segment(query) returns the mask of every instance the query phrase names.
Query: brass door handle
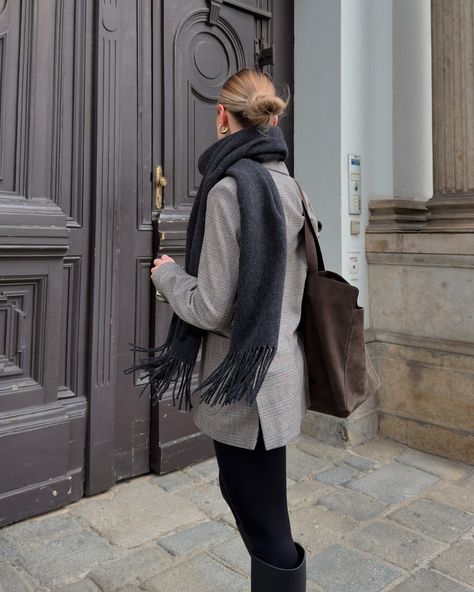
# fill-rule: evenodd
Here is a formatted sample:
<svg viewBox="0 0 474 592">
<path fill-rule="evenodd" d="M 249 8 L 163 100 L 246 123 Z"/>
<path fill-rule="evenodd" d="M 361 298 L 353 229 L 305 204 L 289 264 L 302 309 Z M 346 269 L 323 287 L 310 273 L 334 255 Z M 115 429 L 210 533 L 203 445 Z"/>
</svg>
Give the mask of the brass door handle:
<svg viewBox="0 0 474 592">
<path fill-rule="evenodd" d="M 161 165 L 156 165 L 154 171 L 154 187 L 155 209 L 159 210 L 163 209 L 163 189 L 167 184 L 168 182 L 166 178 L 163 174 L 163 171 Z"/>
</svg>

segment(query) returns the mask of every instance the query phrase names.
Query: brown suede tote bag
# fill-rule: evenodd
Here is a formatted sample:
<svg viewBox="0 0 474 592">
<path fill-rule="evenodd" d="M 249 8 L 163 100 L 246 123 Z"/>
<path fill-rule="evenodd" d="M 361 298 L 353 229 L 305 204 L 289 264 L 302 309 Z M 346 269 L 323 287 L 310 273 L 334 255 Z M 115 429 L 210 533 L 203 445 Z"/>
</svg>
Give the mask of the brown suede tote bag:
<svg viewBox="0 0 474 592">
<path fill-rule="evenodd" d="M 351 285 L 341 276 L 334 272 L 325 270 L 318 239 L 308 214 L 304 196 L 298 183 L 304 210 L 305 220 L 304 231 L 308 271 L 303 298 L 301 319 L 298 330 L 303 339 L 308 373 L 311 410 L 343 418 L 347 417 L 379 388 L 380 382 L 369 357 L 365 343 L 364 330 L 364 309 L 357 304 L 359 289 Z"/>
</svg>

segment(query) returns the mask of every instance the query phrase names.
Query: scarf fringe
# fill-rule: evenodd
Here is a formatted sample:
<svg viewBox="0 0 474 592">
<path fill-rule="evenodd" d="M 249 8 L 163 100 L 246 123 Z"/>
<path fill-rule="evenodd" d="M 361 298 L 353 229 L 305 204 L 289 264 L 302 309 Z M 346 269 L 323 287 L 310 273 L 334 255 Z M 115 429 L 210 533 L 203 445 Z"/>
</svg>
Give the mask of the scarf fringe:
<svg viewBox="0 0 474 592">
<path fill-rule="evenodd" d="M 228 353 L 222 362 L 196 389 L 196 392 L 208 387 L 201 395 L 201 400 L 212 406 L 218 404 L 227 405 L 245 399 L 250 406 L 254 405 L 257 396 L 269 367 L 278 349 L 274 346 L 257 346 L 243 352 Z M 130 343 L 130 350 L 150 353 L 159 351 L 160 355 L 149 358 L 141 358 L 137 364 L 123 371 L 125 375 L 140 370 L 145 372 L 144 377 L 148 379 L 139 396 L 140 398 L 147 387 L 151 386 L 151 400 L 153 405 L 160 401 L 172 382 L 175 382 L 172 393 L 173 407 L 178 399 L 180 411 L 184 401 L 185 411 L 190 411 L 193 407 L 191 400 L 191 383 L 194 364 L 184 362 L 174 357 L 169 351 L 172 342 L 168 342 L 157 348 L 146 348 Z"/>
<path fill-rule="evenodd" d="M 130 350 L 150 353 L 155 352 L 160 352 L 160 355 L 150 358 L 141 358 L 137 364 L 124 370 L 124 375 L 141 370 L 145 371 L 144 377 L 149 379 L 138 396 L 140 397 L 149 385 L 151 388 L 151 401 L 153 406 L 162 399 L 163 395 L 169 388 L 172 381 L 175 381 L 172 393 L 172 400 L 173 406 L 176 406 L 176 399 L 179 399 L 179 408 L 181 411 L 184 400 L 185 407 L 185 411 L 190 411 L 193 407 L 191 400 L 191 381 L 194 364 L 181 361 L 174 357 L 169 351 L 171 344 L 171 340 L 158 348 L 146 348 L 130 343 Z"/>
<path fill-rule="evenodd" d="M 256 397 L 265 377 L 267 371 L 276 353 L 277 347 L 273 346 L 257 346 L 243 352 L 228 353 L 223 361 L 201 384 L 196 390 L 198 391 L 208 386 L 207 390 L 201 394 L 201 402 L 204 401 L 211 406 L 221 403 L 223 405 L 231 404 L 244 398 L 251 407 L 255 403 Z"/>
</svg>

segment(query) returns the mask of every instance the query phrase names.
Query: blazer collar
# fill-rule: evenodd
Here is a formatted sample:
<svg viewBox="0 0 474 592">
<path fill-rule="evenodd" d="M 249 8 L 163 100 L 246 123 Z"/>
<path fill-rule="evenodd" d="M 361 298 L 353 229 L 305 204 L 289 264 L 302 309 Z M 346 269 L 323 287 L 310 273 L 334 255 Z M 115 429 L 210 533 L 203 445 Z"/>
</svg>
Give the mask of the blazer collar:
<svg viewBox="0 0 474 592">
<path fill-rule="evenodd" d="M 289 172 L 287 167 L 284 161 L 280 160 L 273 160 L 275 161 L 270 161 L 264 162 L 262 163 L 267 169 L 289 175 Z"/>
</svg>

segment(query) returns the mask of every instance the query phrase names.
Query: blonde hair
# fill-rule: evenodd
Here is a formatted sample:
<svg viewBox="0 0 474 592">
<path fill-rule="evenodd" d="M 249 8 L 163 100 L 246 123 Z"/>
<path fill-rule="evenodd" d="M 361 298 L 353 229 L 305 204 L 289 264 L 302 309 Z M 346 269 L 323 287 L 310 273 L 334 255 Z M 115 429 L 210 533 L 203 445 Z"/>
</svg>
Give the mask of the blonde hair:
<svg viewBox="0 0 474 592">
<path fill-rule="evenodd" d="M 239 123 L 245 127 L 252 126 L 262 129 L 270 127 L 275 116 L 283 114 L 290 100 L 290 93 L 289 86 L 285 82 L 285 98 L 278 96 L 273 82 L 270 76 L 265 72 L 249 68 L 243 68 L 229 77 L 224 84 L 217 99 L 217 103 L 222 103 L 227 110 L 232 113 Z"/>
</svg>

